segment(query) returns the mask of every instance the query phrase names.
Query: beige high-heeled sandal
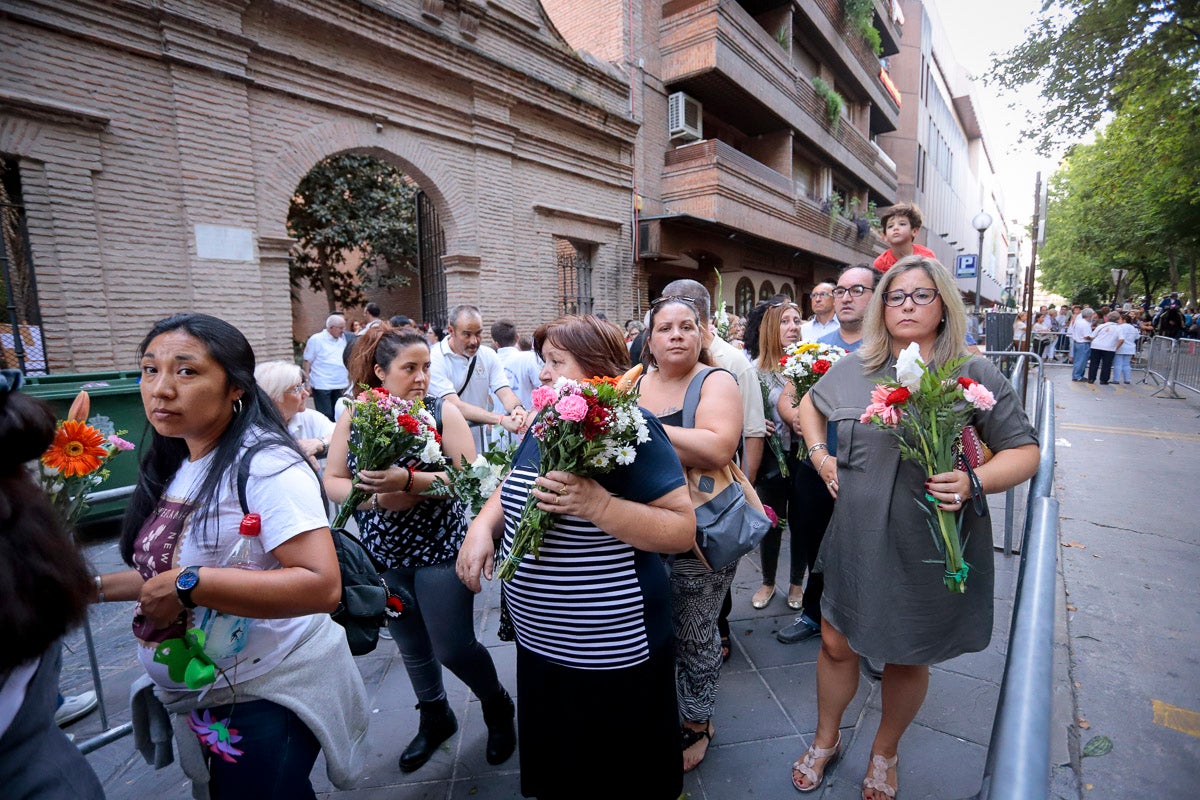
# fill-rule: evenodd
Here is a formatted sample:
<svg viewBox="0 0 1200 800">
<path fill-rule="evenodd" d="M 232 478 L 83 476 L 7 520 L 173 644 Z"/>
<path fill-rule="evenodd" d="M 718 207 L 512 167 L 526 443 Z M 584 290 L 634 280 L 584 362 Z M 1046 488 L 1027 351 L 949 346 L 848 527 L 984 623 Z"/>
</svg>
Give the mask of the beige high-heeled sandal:
<svg viewBox="0 0 1200 800">
<path fill-rule="evenodd" d="M 895 798 L 899 787 L 887 783 L 887 774 L 889 770 L 898 767 L 898 754 L 890 758 L 886 758 L 881 755 L 872 753 L 869 772 L 862 782 L 862 789 L 864 800 L 866 800 L 865 793 L 870 790 L 879 792 L 890 798 Z"/>
<path fill-rule="evenodd" d="M 801 759 L 796 761 L 792 766 L 792 785 L 799 793 L 810 793 L 816 791 L 823 783 L 826 771 L 840 758 L 841 735 L 839 730 L 838 740 L 832 748 L 820 748 L 814 744 L 810 746 Z M 797 773 L 808 780 L 811 785 L 805 788 L 797 784 Z M 819 772 L 816 763 L 818 759 L 827 759 L 821 766 Z"/>
</svg>

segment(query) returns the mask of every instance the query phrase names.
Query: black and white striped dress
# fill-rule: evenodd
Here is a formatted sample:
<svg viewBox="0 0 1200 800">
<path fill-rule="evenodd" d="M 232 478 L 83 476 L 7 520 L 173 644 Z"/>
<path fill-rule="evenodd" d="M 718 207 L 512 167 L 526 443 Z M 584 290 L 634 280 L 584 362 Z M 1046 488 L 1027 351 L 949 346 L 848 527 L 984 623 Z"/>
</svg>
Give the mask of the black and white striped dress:
<svg viewBox="0 0 1200 800">
<path fill-rule="evenodd" d="M 538 556 L 527 555 L 504 590 L 520 645 L 559 665 L 580 669 L 621 669 L 647 660 L 650 650 L 670 640 L 669 587 L 661 555 L 638 550 L 600 530 L 588 520 L 565 515 L 546 535 Z M 657 421 L 647 415 L 652 439 L 638 447 L 636 461 L 599 478 L 600 483 L 621 498 L 650 503 L 683 483 L 683 473 L 672 447 Z M 527 435 L 514 459 L 514 468 L 500 492 L 505 516 L 504 553 L 508 552 L 539 465 L 537 440 Z"/>
</svg>

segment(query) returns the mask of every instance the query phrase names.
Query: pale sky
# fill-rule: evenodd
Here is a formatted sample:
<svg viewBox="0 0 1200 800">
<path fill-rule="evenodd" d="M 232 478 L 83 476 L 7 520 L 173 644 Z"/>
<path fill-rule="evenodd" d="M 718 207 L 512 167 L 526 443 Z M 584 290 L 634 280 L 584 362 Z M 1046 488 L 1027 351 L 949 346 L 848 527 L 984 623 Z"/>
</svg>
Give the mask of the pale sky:
<svg viewBox="0 0 1200 800">
<path fill-rule="evenodd" d="M 1025 31 L 1035 19 L 1042 0 L 923 0 L 927 5 L 932 3 L 943 28 L 951 40 L 955 58 L 975 80 L 983 114 L 984 135 L 989 139 L 988 148 L 1005 194 L 1006 216 L 1025 225 L 1032 219 L 1035 174 L 1041 169 L 1043 184 L 1057 168 L 1058 158 L 1046 159 L 1035 154 L 1032 142 L 1019 142 L 1019 134 L 1029 118 L 1028 109 L 1038 107 L 1040 101 L 1037 89 L 1032 87 L 1017 95 L 1000 96 L 999 87 L 986 85 L 980 78 L 990 70 L 993 54 L 1007 50 L 1022 40 Z M 1014 100 L 1018 103 L 1016 111 L 1008 107 Z"/>
</svg>

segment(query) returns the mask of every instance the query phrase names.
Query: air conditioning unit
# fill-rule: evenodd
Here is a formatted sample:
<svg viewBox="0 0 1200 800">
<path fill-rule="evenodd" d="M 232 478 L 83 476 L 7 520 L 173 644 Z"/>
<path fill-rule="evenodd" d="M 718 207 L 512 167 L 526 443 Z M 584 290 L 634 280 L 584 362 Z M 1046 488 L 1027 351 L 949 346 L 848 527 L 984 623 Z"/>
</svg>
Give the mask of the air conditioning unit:
<svg viewBox="0 0 1200 800">
<path fill-rule="evenodd" d="M 682 91 L 669 94 L 668 101 L 668 124 L 669 136 L 672 141 L 678 141 L 689 142 L 698 140 L 703 138 L 702 124 L 702 104 Z"/>
</svg>

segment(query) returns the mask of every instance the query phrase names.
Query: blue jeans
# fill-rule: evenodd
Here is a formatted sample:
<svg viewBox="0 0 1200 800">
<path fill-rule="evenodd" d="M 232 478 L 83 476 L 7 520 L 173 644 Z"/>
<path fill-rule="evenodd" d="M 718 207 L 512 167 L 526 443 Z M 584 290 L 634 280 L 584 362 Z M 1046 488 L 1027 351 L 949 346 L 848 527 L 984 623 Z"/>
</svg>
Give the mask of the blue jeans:
<svg viewBox="0 0 1200 800">
<path fill-rule="evenodd" d="M 335 405 L 337 401 L 345 392 L 345 387 L 338 389 L 312 389 L 312 396 L 315 409 L 326 416 L 331 420 L 335 420 Z"/>
<path fill-rule="evenodd" d="M 255 700 L 207 709 L 215 722 L 229 719 L 228 726 L 243 738 L 233 746 L 244 752 L 232 765 L 216 754 L 209 754 L 210 774 L 210 795 L 215 800 L 316 800 L 309 776 L 320 749 L 319 741 L 299 717 L 288 708 L 266 700 Z"/>
<path fill-rule="evenodd" d="M 1076 381 L 1083 380 L 1085 376 L 1091 349 L 1091 342 L 1073 342 L 1072 347 L 1073 368 L 1072 375 L 1072 379 Z"/>
<path fill-rule="evenodd" d="M 1131 382 L 1131 364 L 1133 353 L 1126 354 L 1116 353 L 1114 361 L 1114 373 L 1113 380 L 1127 383 Z"/>
</svg>

